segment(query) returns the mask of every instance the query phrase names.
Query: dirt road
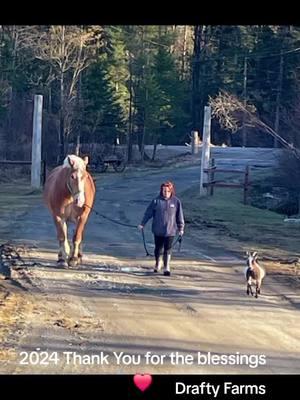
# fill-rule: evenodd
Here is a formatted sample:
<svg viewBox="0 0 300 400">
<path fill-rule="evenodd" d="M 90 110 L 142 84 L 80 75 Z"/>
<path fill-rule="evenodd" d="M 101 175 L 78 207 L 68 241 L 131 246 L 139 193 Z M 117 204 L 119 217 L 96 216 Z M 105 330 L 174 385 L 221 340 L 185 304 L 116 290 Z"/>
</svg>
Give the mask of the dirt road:
<svg viewBox="0 0 300 400">
<path fill-rule="evenodd" d="M 30 374 L 105 373 L 239 373 L 243 374 L 300 373 L 300 340 L 299 291 L 270 277 L 266 278 L 261 297 L 257 299 L 247 297 L 243 273 L 244 261 L 229 254 L 224 254 L 206 245 L 205 236 L 199 237 L 187 229 L 181 251 L 174 250 L 171 278 L 152 273 L 153 259 L 146 257 L 140 233 L 137 229 L 118 225 L 92 214 L 86 229 L 83 265 L 77 269 L 56 269 L 57 247 L 55 232 L 50 216 L 42 204 L 34 207 L 11 226 L 7 239 L 16 244 L 26 244 L 21 253 L 22 260 L 19 270 L 13 273 L 21 287 L 17 287 L 18 306 L 14 321 L 10 323 L 1 351 L 0 373 Z M 97 178 L 97 195 L 95 209 L 106 216 L 127 224 L 138 225 L 148 203 L 156 194 L 160 183 L 167 179 L 175 180 L 178 194 L 198 180 L 200 169 L 196 166 L 183 167 L 118 174 L 109 172 Z M 146 230 L 148 250 L 153 251 L 150 223 Z"/>
</svg>

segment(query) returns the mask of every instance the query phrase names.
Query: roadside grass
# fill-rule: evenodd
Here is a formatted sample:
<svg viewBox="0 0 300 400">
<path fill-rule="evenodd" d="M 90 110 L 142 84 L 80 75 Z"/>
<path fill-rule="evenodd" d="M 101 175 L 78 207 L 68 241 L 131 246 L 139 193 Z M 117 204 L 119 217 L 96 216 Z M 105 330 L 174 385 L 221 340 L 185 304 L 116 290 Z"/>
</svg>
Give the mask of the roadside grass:
<svg viewBox="0 0 300 400">
<path fill-rule="evenodd" d="M 36 204 L 39 204 L 41 201 L 41 195 L 42 191 L 39 189 L 33 190 L 27 182 L 19 181 L 12 181 L 9 183 L 1 183 L 0 186 L 0 241 L 6 241 L 2 231 L 11 224 L 13 223 L 31 207 Z"/>
<path fill-rule="evenodd" d="M 10 280 L 3 280 L 3 276 L 0 275 L 1 279 L 0 284 L 0 340 L 2 344 L 0 351 L 0 370 L 6 370 L 8 361 L 15 360 L 17 356 L 13 347 L 5 344 L 8 340 L 13 340 L 9 337 L 15 332 L 22 329 L 26 311 L 31 303 L 28 299 L 28 293 L 24 293 L 24 291 L 11 283 Z M 33 190 L 28 183 L 28 180 L 18 180 L 10 179 L 9 183 L 5 182 L 1 182 L 0 187 L 0 244 L 6 242 L 6 232 L 9 232 L 10 226 L 31 207 L 41 203 L 41 190 Z"/>
<path fill-rule="evenodd" d="M 1 373 L 9 368 L 9 363 L 17 359 L 17 354 L 13 345 L 9 344 L 14 342 L 17 340 L 17 336 L 22 330 L 28 310 L 32 310 L 33 304 L 32 299 L 30 299 L 29 294 L 16 286 L 15 286 L 7 281 L 2 282 L 4 283 L 0 283 L 0 339 L 1 343 L 0 354 L 0 369 Z"/>
<path fill-rule="evenodd" d="M 243 190 L 234 188 L 215 188 L 214 196 L 199 197 L 199 186 L 195 186 L 181 194 L 187 225 L 187 230 L 189 230 L 193 236 L 199 236 L 199 240 L 205 235 L 205 242 L 217 248 L 227 251 L 241 254 L 248 250 L 258 251 L 260 257 L 284 259 L 300 257 L 299 242 L 300 244 L 300 225 L 288 223 L 284 222 L 285 216 L 265 209 L 261 209 L 248 205 L 243 205 Z M 271 177 L 267 171 L 259 171 L 252 176 L 253 183 L 262 182 Z"/>
</svg>

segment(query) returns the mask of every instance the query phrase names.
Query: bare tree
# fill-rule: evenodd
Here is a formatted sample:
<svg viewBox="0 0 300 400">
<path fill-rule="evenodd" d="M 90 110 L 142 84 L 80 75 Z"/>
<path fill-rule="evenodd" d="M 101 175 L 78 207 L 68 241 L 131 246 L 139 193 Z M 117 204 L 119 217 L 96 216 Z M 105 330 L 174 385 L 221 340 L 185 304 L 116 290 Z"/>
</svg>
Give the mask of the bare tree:
<svg viewBox="0 0 300 400">
<path fill-rule="evenodd" d="M 14 113 L 13 112 L 15 105 L 16 96 L 15 83 L 15 78 L 20 71 L 24 69 L 24 54 L 22 54 L 22 50 L 26 47 L 26 43 L 28 32 L 30 32 L 31 28 L 27 26 L 17 25 L 1 25 L 0 29 L 2 46 L 0 46 L 1 50 L 5 42 L 8 48 L 8 52 L 9 56 L 5 58 L 5 68 L 1 68 L 1 75 L 0 79 L 2 88 L 5 87 L 4 96 L 4 101 L 8 110 L 7 121 L 7 130 L 12 131 Z M 30 54 L 26 54 L 26 57 L 30 58 Z M 3 62 L 1 59 L 1 65 Z"/>
<path fill-rule="evenodd" d="M 300 103 L 299 98 L 289 115 L 286 110 L 286 116 L 282 120 L 290 134 L 289 140 L 293 139 L 291 143 L 281 136 L 267 124 L 262 121 L 256 114 L 256 110 L 254 106 L 248 104 L 244 104 L 234 96 L 224 92 L 222 92 L 214 98 L 210 98 L 210 104 L 212 108 L 212 115 L 217 118 L 221 126 L 225 129 L 235 132 L 239 130 L 245 121 L 246 126 L 254 128 L 259 128 L 269 134 L 279 143 L 288 150 L 282 153 L 279 158 L 279 168 L 272 180 L 274 185 L 285 187 L 288 191 L 290 195 L 296 195 L 298 199 L 298 205 L 296 208 L 291 199 L 285 206 L 285 213 L 291 213 L 299 212 L 300 208 L 300 187 L 299 183 L 300 161 L 300 155 L 298 134 L 300 125 Z"/>
<path fill-rule="evenodd" d="M 222 128 L 235 132 L 242 128 L 243 121 L 246 127 L 259 128 L 272 136 L 286 148 L 292 151 L 296 157 L 300 159 L 300 151 L 296 148 L 295 148 L 293 143 L 290 143 L 276 132 L 267 124 L 262 121 L 256 114 L 256 108 L 252 105 L 242 102 L 235 96 L 222 91 L 215 98 L 209 97 L 209 103 L 212 108 L 212 116 L 217 118 Z"/>
<path fill-rule="evenodd" d="M 94 61 L 98 51 L 102 46 L 104 41 L 103 30 L 101 26 L 70 26 L 59 25 L 46 27 L 42 26 L 32 27 L 30 34 L 27 35 L 27 46 L 32 49 L 36 58 L 47 63 L 51 71 L 51 75 L 59 82 L 59 88 L 60 110 L 59 114 L 60 124 L 58 141 L 60 149 L 59 154 L 60 161 L 64 158 L 67 147 L 69 137 L 72 132 L 75 106 L 78 93 L 77 87 L 80 76 L 85 69 Z"/>
</svg>

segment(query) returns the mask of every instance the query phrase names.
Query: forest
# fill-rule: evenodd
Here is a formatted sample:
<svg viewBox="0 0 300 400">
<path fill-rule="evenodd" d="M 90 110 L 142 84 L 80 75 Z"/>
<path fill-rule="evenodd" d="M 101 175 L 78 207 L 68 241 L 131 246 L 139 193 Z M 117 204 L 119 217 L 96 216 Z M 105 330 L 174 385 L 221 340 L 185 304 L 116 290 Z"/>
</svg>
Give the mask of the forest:
<svg viewBox="0 0 300 400">
<path fill-rule="evenodd" d="M 145 144 L 181 145 L 189 142 L 191 133 L 195 130 L 202 134 L 204 106 L 223 92 L 234 96 L 245 106 L 249 104 L 255 111 L 255 115 L 293 146 L 299 147 L 300 107 L 299 91 L 300 73 L 300 27 L 287 25 L 103 25 L 1 25 L 0 31 L 0 156 L 5 159 L 30 159 L 30 147 L 32 132 L 33 99 L 36 94 L 43 95 L 43 156 L 53 162 L 64 157 L 70 143 L 113 143 L 116 138 L 127 148 L 130 162 L 132 145 L 137 145 L 143 156 Z M 225 129 L 216 117 L 212 121 L 212 141 L 214 145 L 275 147 L 280 146 L 276 139 L 257 127 L 243 122 L 235 132 Z"/>
</svg>

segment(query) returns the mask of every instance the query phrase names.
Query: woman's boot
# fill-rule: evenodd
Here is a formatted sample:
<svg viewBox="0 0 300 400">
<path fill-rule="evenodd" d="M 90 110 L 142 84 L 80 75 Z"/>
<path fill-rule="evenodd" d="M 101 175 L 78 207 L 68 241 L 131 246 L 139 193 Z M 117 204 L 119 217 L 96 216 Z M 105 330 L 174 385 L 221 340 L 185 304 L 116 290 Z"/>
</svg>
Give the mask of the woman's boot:
<svg viewBox="0 0 300 400">
<path fill-rule="evenodd" d="M 160 271 L 162 266 L 162 260 L 161 256 L 157 256 L 159 257 L 156 257 L 155 267 L 154 268 L 154 272 L 156 273 Z"/>
<path fill-rule="evenodd" d="M 164 276 L 170 276 L 170 266 L 171 254 L 164 254 Z"/>
</svg>

